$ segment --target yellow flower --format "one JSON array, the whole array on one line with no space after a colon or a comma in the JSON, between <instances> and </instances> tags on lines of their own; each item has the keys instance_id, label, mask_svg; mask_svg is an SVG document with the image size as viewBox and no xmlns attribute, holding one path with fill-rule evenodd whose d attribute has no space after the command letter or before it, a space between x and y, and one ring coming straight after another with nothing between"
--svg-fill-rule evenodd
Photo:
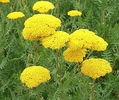
<instances>
[{"instance_id":1,"label":"yellow flower","mask_svg":"<svg viewBox=\"0 0 119 100\"><path fill-rule=\"evenodd\" d=\"M90 31L86 29L78 29L80 30L76 30L75 32L70 35L70 39L68 43L68 47L72 49L82 48L94 50L98 51L102 51L106 50L106 49L108 45L109 44L105 41L104 40L104 39L96 35L95 34L95 33Z\"/></svg>"},{"instance_id":2,"label":"yellow flower","mask_svg":"<svg viewBox=\"0 0 119 100\"><path fill-rule=\"evenodd\" d=\"M65 46L67 44L65 44L69 39L69 34L65 32L61 31L57 31L56 33L48 37L42 39L42 42L45 48L58 49L59 49Z\"/></svg>"},{"instance_id":3,"label":"yellow flower","mask_svg":"<svg viewBox=\"0 0 119 100\"><path fill-rule=\"evenodd\" d=\"M22 82L22 83L27 84L25 85L29 88L36 87L42 83L47 81L50 80L50 71L47 69L41 66L30 66L32 67L28 67L25 69L24 70L21 74L20 79Z\"/></svg>"},{"instance_id":4,"label":"yellow flower","mask_svg":"<svg viewBox=\"0 0 119 100\"><path fill-rule=\"evenodd\" d=\"M60 19L59 19L52 15L46 14L37 14L27 19L24 24L25 26L25 28L24 28L22 33L25 39L30 40L39 40L40 38L50 36L50 35L55 33L56 28L61 26L61 22Z\"/></svg>"},{"instance_id":5,"label":"yellow flower","mask_svg":"<svg viewBox=\"0 0 119 100\"><path fill-rule=\"evenodd\" d=\"M98 78L102 76L103 76L107 75L105 74L108 73L112 72L112 69L109 62L103 59L99 59L91 58L92 59L85 60L82 64L81 71L83 74L93 78L94 79Z\"/></svg>"},{"instance_id":6,"label":"yellow flower","mask_svg":"<svg viewBox=\"0 0 119 100\"><path fill-rule=\"evenodd\" d=\"M33 10L35 10L41 13L43 13L47 12L51 9L54 9L55 8L53 4L51 2L47 1L39 1L35 3L33 7Z\"/></svg>"},{"instance_id":7,"label":"yellow flower","mask_svg":"<svg viewBox=\"0 0 119 100\"><path fill-rule=\"evenodd\" d=\"M16 19L21 18L25 16L22 12L14 12L10 13L7 15L8 19Z\"/></svg>"},{"instance_id":8,"label":"yellow flower","mask_svg":"<svg viewBox=\"0 0 119 100\"><path fill-rule=\"evenodd\" d=\"M9 3L11 1L9 0L0 0L0 3Z\"/></svg>"},{"instance_id":9,"label":"yellow flower","mask_svg":"<svg viewBox=\"0 0 119 100\"><path fill-rule=\"evenodd\" d=\"M63 52L63 55L66 61L71 62L82 62L83 61L83 57L85 57L86 53L86 49L79 49L73 50L69 48Z\"/></svg>"},{"instance_id":10,"label":"yellow flower","mask_svg":"<svg viewBox=\"0 0 119 100\"><path fill-rule=\"evenodd\" d=\"M72 10L68 12L68 15L71 16L81 16L83 14L79 11L75 10Z\"/></svg>"}]
</instances>

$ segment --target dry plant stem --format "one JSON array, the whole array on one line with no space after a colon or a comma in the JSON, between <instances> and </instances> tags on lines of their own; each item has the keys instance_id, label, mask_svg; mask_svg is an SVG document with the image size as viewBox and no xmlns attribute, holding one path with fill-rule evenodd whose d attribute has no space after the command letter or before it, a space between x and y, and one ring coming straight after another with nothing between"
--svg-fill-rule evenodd
<instances>
[{"instance_id":1,"label":"dry plant stem","mask_svg":"<svg viewBox=\"0 0 119 100\"><path fill-rule=\"evenodd\" d=\"M59 0L57 0L57 17L59 17Z\"/></svg>"},{"instance_id":2,"label":"dry plant stem","mask_svg":"<svg viewBox=\"0 0 119 100\"><path fill-rule=\"evenodd\" d=\"M35 55L35 57L33 63L35 65L37 58L38 53L39 51L40 41L39 41ZM38 100L40 100L39 89L40 88L36 87Z\"/></svg>"},{"instance_id":3,"label":"dry plant stem","mask_svg":"<svg viewBox=\"0 0 119 100\"><path fill-rule=\"evenodd\" d=\"M36 87L37 93L38 100L40 100L39 89L40 88Z\"/></svg>"},{"instance_id":4,"label":"dry plant stem","mask_svg":"<svg viewBox=\"0 0 119 100\"><path fill-rule=\"evenodd\" d=\"M3 37L5 41L6 39L7 34L9 30L8 27L6 31L4 34L4 37ZM8 26L9 24L9 19L7 25Z\"/></svg>"},{"instance_id":5,"label":"dry plant stem","mask_svg":"<svg viewBox=\"0 0 119 100\"><path fill-rule=\"evenodd\" d=\"M95 80L93 78L92 85L92 89L91 100L94 100L94 86Z\"/></svg>"},{"instance_id":6,"label":"dry plant stem","mask_svg":"<svg viewBox=\"0 0 119 100\"><path fill-rule=\"evenodd\" d=\"M33 51L36 45L37 41L35 41L32 47L32 49L30 53L27 58L26 67L28 67L29 62Z\"/></svg>"},{"instance_id":7,"label":"dry plant stem","mask_svg":"<svg viewBox=\"0 0 119 100\"><path fill-rule=\"evenodd\" d=\"M27 94L26 92L25 100L28 100L29 90L28 88L27 90Z\"/></svg>"},{"instance_id":8,"label":"dry plant stem","mask_svg":"<svg viewBox=\"0 0 119 100\"><path fill-rule=\"evenodd\" d=\"M33 61L33 64L37 63L36 62L39 50L40 40L39 43L37 47L36 54L35 52L35 57Z\"/></svg>"},{"instance_id":9,"label":"dry plant stem","mask_svg":"<svg viewBox=\"0 0 119 100\"><path fill-rule=\"evenodd\" d=\"M103 10L102 13L102 34L103 32L102 36L104 39L105 27L105 10Z\"/></svg>"},{"instance_id":10,"label":"dry plant stem","mask_svg":"<svg viewBox=\"0 0 119 100\"><path fill-rule=\"evenodd\" d=\"M13 6L13 11L15 8L16 4L16 0L15 0Z\"/></svg>"},{"instance_id":11,"label":"dry plant stem","mask_svg":"<svg viewBox=\"0 0 119 100\"><path fill-rule=\"evenodd\" d=\"M21 0L21 5L24 10L24 0Z\"/></svg>"},{"instance_id":12,"label":"dry plant stem","mask_svg":"<svg viewBox=\"0 0 119 100\"><path fill-rule=\"evenodd\" d=\"M28 54L27 63L26 63L26 67L28 67L28 63L29 63L31 55L35 47L35 45L36 45L37 41L35 41L35 43L33 44L32 50L31 49L30 56ZM38 44L37 49L35 56L38 56L36 55L38 52L39 51L39 45L40 45L40 43ZM26 99L25 100L27 100L27 97L29 95L29 90L27 90ZM33 64L35 64L35 62L37 57L34 58L34 63ZM37 99L40 100L40 99ZM40 98L38 97L38 98ZM38 94L37 94L38 95Z\"/></svg>"}]
</instances>

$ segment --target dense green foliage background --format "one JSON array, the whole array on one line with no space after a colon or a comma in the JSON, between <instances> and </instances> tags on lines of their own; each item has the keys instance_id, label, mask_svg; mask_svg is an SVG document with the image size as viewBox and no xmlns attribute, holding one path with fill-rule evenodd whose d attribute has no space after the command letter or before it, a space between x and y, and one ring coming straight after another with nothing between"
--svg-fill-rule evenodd
<instances>
[{"instance_id":1,"label":"dense green foliage background","mask_svg":"<svg viewBox=\"0 0 119 100\"><path fill-rule=\"evenodd\" d=\"M59 0L59 4L60 11L59 15L62 22L62 27L57 30L62 30L71 33L77 29L84 28L88 29L95 32L98 35L104 38L109 44L107 50L103 52L95 52L89 57L104 58L110 62L113 69L112 73L96 80L94 91L95 95L94 100L119 100L119 0ZM22 30L24 27L24 21L31 16L37 12L33 11L32 8L33 4L38 0L17 0L15 5L15 0L11 0L11 2L7 4L0 4L0 100L23 100L27 97L28 100L37 100L37 94L35 89L29 89L25 86L21 84L21 82L19 78L21 73L26 66L28 56L31 56L29 65L33 65L33 59L35 55L36 48L31 55L29 55L32 47L35 41L29 41L24 39L21 34ZM55 53L57 52L50 49L45 49L41 44L39 48L40 49L36 65L40 65L48 68L51 72L51 79L49 82L41 84L39 87L40 92L41 100L90 100L91 94L91 85L92 79L79 73L74 74L74 71L77 67L75 63L69 63L64 60L62 53L66 48L60 49L60 63L62 72L61 75L62 84L58 85L59 83L57 78L56 59ZM8 20L6 15L13 11L20 11L24 13L25 17L21 19L15 20ZM68 16L67 12L72 9L76 9L82 11L83 15L81 17L77 17L73 18ZM57 10L57 0L49 0L54 4L56 8L48 13L50 13L56 16ZM85 79L82 81L81 76Z\"/></svg>"}]
</instances>

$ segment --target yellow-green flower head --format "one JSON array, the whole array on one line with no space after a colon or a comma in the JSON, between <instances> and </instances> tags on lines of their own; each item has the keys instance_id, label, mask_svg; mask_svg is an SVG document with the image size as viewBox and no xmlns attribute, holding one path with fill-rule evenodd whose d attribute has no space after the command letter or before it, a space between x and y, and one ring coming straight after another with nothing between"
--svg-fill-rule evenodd
<instances>
[{"instance_id":1,"label":"yellow-green flower head","mask_svg":"<svg viewBox=\"0 0 119 100\"><path fill-rule=\"evenodd\" d=\"M82 14L80 11L76 10L72 10L68 12L68 15L71 16L81 16Z\"/></svg>"},{"instance_id":2,"label":"yellow-green flower head","mask_svg":"<svg viewBox=\"0 0 119 100\"><path fill-rule=\"evenodd\" d=\"M68 43L68 47L72 49L82 48L94 50L98 51L102 51L106 50L106 49L108 45L109 44L105 41L104 40L104 39L96 35L95 34L95 33L90 31L86 29L78 29L80 30L76 30L75 32L70 35L70 39Z\"/></svg>"},{"instance_id":3,"label":"yellow-green flower head","mask_svg":"<svg viewBox=\"0 0 119 100\"><path fill-rule=\"evenodd\" d=\"M25 16L22 12L14 12L10 13L7 15L8 19L16 19L21 18Z\"/></svg>"},{"instance_id":4,"label":"yellow-green flower head","mask_svg":"<svg viewBox=\"0 0 119 100\"><path fill-rule=\"evenodd\" d=\"M0 0L0 3L9 3L11 1L9 0Z\"/></svg>"},{"instance_id":5,"label":"yellow-green flower head","mask_svg":"<svg viewBox=\"0 0 119 100\"><path fill-rule=\"evenodd\" d=\"M53 4L51 2L47 1L38 1L34 4L33 9L34 10L35 10L41 13L43 13L47 12L51 9L54 9L55 8Z\"/></svg>"},{"instance_id":6,"label":"yellow-green flower head","mask_svg":"<svg viewBox=\"0 0 119 100\"><path fill-rule=\"evenodd\" d=\"M29 88L36 87L41 84L41 83L46 82L49 80L50 80L50 71L47 69L41 66L30 66L32 67L28 67L25 69L24 70L21 74L20 79L22 82L23 83Z\"/></svg>"},{"instance_id":7,"label":"yellow-green flower head","mask_svg":"<svg viewBox=\"0 0 119 100\"><path fill-rule=\"evenodd\" d=\"M50 36L50 35L55 33L56 32L56 28L60 27L61 26L61 22L60 19L59 19L52 15L46 14L37 14L27 19L24 24L25 26L25 28L24 28L22 33L24 38L27 40L39 40L40 38Z\"/></svg>"},{"instance_id":8,"label":"yellow-green flower head","mask_svg":"<svg viewBox=\"0 0 119 100\"><path fill-rule=\"evenodd\" d=\"M94 79L98 78L102 76L104 76L108 73L112 72L112 69L109 62L103 59L99 59L91 58L92 59L85 60L82 64L81 71L83 74L93 78Z\"/></svg>"},{"instance_id":9,"label":"yellow-green flower head","mask_svg":"<svg viewBox=\"0 0 119 100\"><path fill-rule=\"evenodd\" d=\"M82 62L83 61L83 57L85 57L86 53L86 49L79 49L73 50L69 48L63 52L64 59L69 62Z\"/></svg>"},{"instance_id":10,"label":"yellow-green flower head","mask_svg":"<svg viewBox=\"0 0 119 100\"><path fill-rule=\"evenodd\" d=\"M65 46L67 41L69 40L69 34L65 32L61 31L57 31L56 33L48 37L42 39L42 42L45 48L58 49L59 49Z\"/></svg>"}]
</instances>

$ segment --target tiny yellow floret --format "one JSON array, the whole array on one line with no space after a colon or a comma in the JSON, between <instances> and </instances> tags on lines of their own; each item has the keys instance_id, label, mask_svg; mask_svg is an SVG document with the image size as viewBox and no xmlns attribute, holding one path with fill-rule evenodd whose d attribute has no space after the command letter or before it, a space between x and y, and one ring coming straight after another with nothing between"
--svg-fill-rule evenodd
<instances>
[{"instance_id":1,"label":"tiny yellow floret","mask_svg":"<svg viewBox=\"0 0 119 100\"><path fill-rule=\"evenodd\" d=\"M72 10L68 12L68 15L71 16L81 16L82 14L80 11L76 10Z\"/></svg>"},{"instance_id":2,"label":"tiny yellow floret","mask_svg":"<svg viewBox=\"0 0 119 100\"><path fill-rule=\"evenodd\" d=\"M22 12L14 12L10 13L7 15L8 19L16 19L21 18L25 16Z\"/></svg>"},{"instance_id":3,"label":"tiny yellow floret","mask_svg":"<svg viewBox=\"0 0 119 100\"><path fill-rule=\"evenodd\" d=\"M69 48L63 52L64 59L69 62L82 62L84 57L85 57L86 53L86 49L79 49L73 50Z\"/></svg>"},{"instance_id":4,"label":"tiny yellow floret","mask_svg":"<svg viewBox=\"0 0 119 100\"><path fill-rule=\"evenodd\" d=\"M22 82L23 83L29 88L37 87L39 85L44 82L48 82L46 81L50 80L50 71L47 69L41 66L30 66L32 67L28 67L25 69L24 70L21 74L20 79Z\"/></svg>"},{"instance_id":5,"label":"tiny yellow floret","mask_svg":"<svg viewBox=\"0 0 119 100\"><path fill-rule=\"evenodd\" d=\"M55 8L53 4L51 2L47 1L38 1L34 4L33 9L34 10L35 10L41 13L45 13L49 11L50 9L54 9Z\"/></svg>"},{"instance_id":6,"label":"tiny yellow floret","mask_svg":"<svg viewBox=\"0 0 119 100\"><path fill-rule=\"evenodd\" d=\"M56 33L48 37L42 39L43 46L46 48L57 49L59 49L65 46L67 41L69 40L69 34L65 32L61 31L57 31Z\"/></svg>"},{"instance_id":7,"label":"tiny yellow floret","mask_svg":"<svg viewBox=\"0 0 119 100\"><path fill-rule=\"evenodd\" d=\"M52 15L46 14L37 14L35 15L34 15L26 20L24 24L25 26L25 28L24 28L22 33L24 38L24 39L29 40L39 40L43 37L46 37L51 35L55 33L56 32L56 28L60 27L61 26L61 22L60 19L59 19Z\"/></svg>"},{"instance_id":8,"label":"tiny yellow floret","mask_svg":"<svg viewBox=\"0 0 119 100\"><path fill-rule=\"evenodd\" d=\"M9 0L0 0L0 3L9 3L11 1Z\"/></svg>"},{"instance_id":9,"label":"tiny yellow floret","mask_svg":"<svg viewBox=\"0 0 119 100\"><path fill-rule=\"evenodd\" d=\"M83 74L88 76L94 79L98 78L102 76L104 76L108 73L112 72L112 69L109 62L103 59L99 59L91 58L92 59L85 60L82 64L81 71Z\"/></svg>"}]
</instances>

